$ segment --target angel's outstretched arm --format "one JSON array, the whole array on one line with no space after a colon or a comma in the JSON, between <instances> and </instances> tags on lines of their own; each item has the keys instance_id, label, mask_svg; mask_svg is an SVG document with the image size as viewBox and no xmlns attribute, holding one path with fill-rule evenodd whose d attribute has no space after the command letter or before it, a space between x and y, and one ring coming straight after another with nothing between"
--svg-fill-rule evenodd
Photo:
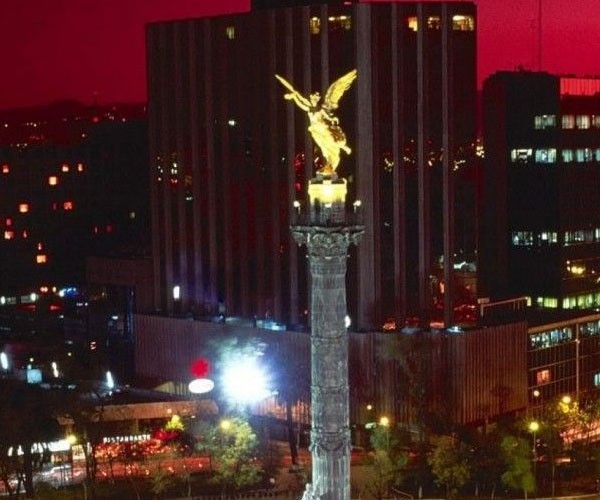
<instances>
[{"instance_id":1,"label":"angel's outstretched arm","mask_svg":"<svg viewBox=\"0 0 600 500\"><path fill-rule=\"evenodd\" d=\"M293 100L299 108L303 110L308 112L310 108L306 105L305 101L307 101L296 91L294 91L289 93L284 94L284 98L287 100Z\"/></svg>"}]
</instances>

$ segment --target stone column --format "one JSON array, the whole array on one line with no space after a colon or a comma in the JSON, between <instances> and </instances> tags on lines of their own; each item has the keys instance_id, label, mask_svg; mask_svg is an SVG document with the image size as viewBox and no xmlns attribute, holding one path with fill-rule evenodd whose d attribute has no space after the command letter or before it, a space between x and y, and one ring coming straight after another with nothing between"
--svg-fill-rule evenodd
<instances>
[{"instance_id":1,"label":"stone column","mask_svg":"<svg viewBox=\"0 0 600 500\"><path fill-rule=\"evenodd\" d=\"M348 343L346 327L346 264L350 244L357 244L363 233L363 226L350 224L345 208L346 181L317 178L312 180L309 188L310 202L310 212L303 222L292 227L292 234L297 244L306 245L312 279L311 296L311 435L312 485L307 488L304 498L324 500L350 500L350 443L348 369Z\"/></svg>"}]
</instances>

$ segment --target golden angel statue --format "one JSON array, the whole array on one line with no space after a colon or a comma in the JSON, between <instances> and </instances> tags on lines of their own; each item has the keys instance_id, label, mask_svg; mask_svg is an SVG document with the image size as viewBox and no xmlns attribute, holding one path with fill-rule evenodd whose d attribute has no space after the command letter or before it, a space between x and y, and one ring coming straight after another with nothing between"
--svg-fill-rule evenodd
<instances>
[{"instance_id":1,"label":"golden angel statue","mask_svg":"<svg viewBox=\"0 0 600 500\"><path fill-rule=\"evenodd\" d=\"M290 92L283 95L286 100L293 100L300 109L307 112L310 124L308 129L313 139L321 151L324 160L324 164L318 172L323 175L330 176L334 174L340 161L340 149L347 154L351 154L351 149L346 143L346 137L339 124L339 120L333 113L338 107L338 102L357 76L357 70L354 69L331 84L321 103L321 96L319 92L311 93L308 99L300 94L289 82L279 75L274 75Z\"/></svg>"}]
</instances>

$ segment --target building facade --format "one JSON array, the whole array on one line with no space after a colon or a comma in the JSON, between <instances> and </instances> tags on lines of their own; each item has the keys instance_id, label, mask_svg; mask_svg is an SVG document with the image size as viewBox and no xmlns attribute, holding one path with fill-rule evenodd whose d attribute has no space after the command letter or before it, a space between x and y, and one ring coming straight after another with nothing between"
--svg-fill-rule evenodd
<instances>
[{"instance_id":1,"label":"building facade","mask_svg":"<svg viewBox=\"0 0 600 500\"><path fill-rule=\"evenodd\" d=\"M145 109L143 105L121 105L89 106L74 102L59 102L46 106L0 111L0 240L0 293L7 296L81 285L85 283L85 260L87 256L140 256L148 249L148 187L145 175L147 157Z\"/></svg>"},{"instance_id":2,"label":"building facade","mask_svg":"<svg viewBox=\"0 0 600 500\"><path fill-rule=\"evenodd\" d=\"M406 334L373 332L349 333L349 377L350 421L354 430L353 443L363 444L359 430L370 422L378 422L383 415L406 429L418 429L425 421L449 424L481 425L500 416L525 412L527 405L527 324L524 320L483 328L450 332L442 330ZM211 355L210 346L227 339L251 337L257 339L266 347L261 362L271 375L276 390L283 394L287 388L276 384L294 380L296 398L294 402L294 420L305 424L309 423L310 403L310 336L305 332L279 332L179 318L139 314L135 316L137 332L144 332L135 336L135 364L138 378L172 383L174 393L187 394L187 385L190 381L190 367L199 357ZM273 397L253 407L252 413L273 415L285 422L285 405L281 398ZM406 355L384 356L382 352L391 353L399 341ZM223 365L222 360L209 358L212 365ZM276 359L271 356L273 349L283 352ZM216 370L211 376L218 377L220 373Z\"/></svg>"},{"instance_id":3,"label":"building facade","mask_svg":"<svg viewBox=\"0 0 600 500\"><path fill-rule=\"evenodd\" d=\"M486 202L479 252L480 283L483 293L496 297L515 294L529 296L533 306L557 309L592 309L600 306L600 285L597 277L600 270L600 207L596 201L600 185L600 79L563 77L522 71L497 73L484 82L484 101L486 165L484 179L484 198Z\"/></svg>"},{"instance_id":4,"label":"building facade","mask_svg":"<svg viewBox=\"0 0 600 500\"><path fill-rule=\"evenodd\" d=\"M453 256L474 251L471 188L462 173L475 139L475 6L468 2L387 3L365 4L347 2L273 9L264 8L245 14L151 24L147 31L151 171L150 176L154 269L154 310L173 315L219 315L274 320L292 327L306 325L309 316L308 277L304 251L297 248L289 233L294 201L301 196L319 158L307 130L307 117L282 98L285 90L273 75L278 74L290 81L303 95L325 90L332 81L356 67L359 79L340 104L339 117L353 154L343 157L339 173L349 181L349 197L361 200L366 232L361 247L351 250L348 279L348 306L354 329L379 328L388 317L400 325L412 314L427 324L436 302L446 324L453 318Z\"/></svg>"},{"instance_id":5,"label":"building facade","mask_svg":"<svg viewBox=\"0 0 600 500\"><path fill-rule=\"evenodd\" d=\"M584 401L596 398L600 387L600 314L594 313L588 315L574 314L569 318L563 317L554 321L532 322L528 328L528 382L529 404L534 412L541 412L544 405L555 402L567 395L574 401Z\"/></svg>"}]
</instances>

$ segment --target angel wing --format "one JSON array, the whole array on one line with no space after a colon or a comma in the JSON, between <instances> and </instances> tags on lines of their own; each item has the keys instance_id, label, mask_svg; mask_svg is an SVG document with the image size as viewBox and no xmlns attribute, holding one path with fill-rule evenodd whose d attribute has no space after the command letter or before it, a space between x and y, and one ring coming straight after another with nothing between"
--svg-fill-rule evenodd
<instances>
[{"instance_id":1,"label":"angel wing","mask_svg":"<svg viewBox=\"0 0 600 500\"><path fill-rule=\"evenodd\" d=\"M337 109L339 100L357 77L357 70L354 69L337 80L330 85L325 95L323 102L323 108L329 111Z\"/></svg>"},{"instance_id":2,"label":"angel wing","mask_svg":"<svg viewBox=\"0 0 600 500\"><path fill-rule=\"evenodd\" d=\"M307 109L311 108L311 102L303 96L284 78L277 74L274 76L281 82L283 86L290 90L291 94L298 100L300 104L304 105Z\"/></svg>"}]
</instances>

